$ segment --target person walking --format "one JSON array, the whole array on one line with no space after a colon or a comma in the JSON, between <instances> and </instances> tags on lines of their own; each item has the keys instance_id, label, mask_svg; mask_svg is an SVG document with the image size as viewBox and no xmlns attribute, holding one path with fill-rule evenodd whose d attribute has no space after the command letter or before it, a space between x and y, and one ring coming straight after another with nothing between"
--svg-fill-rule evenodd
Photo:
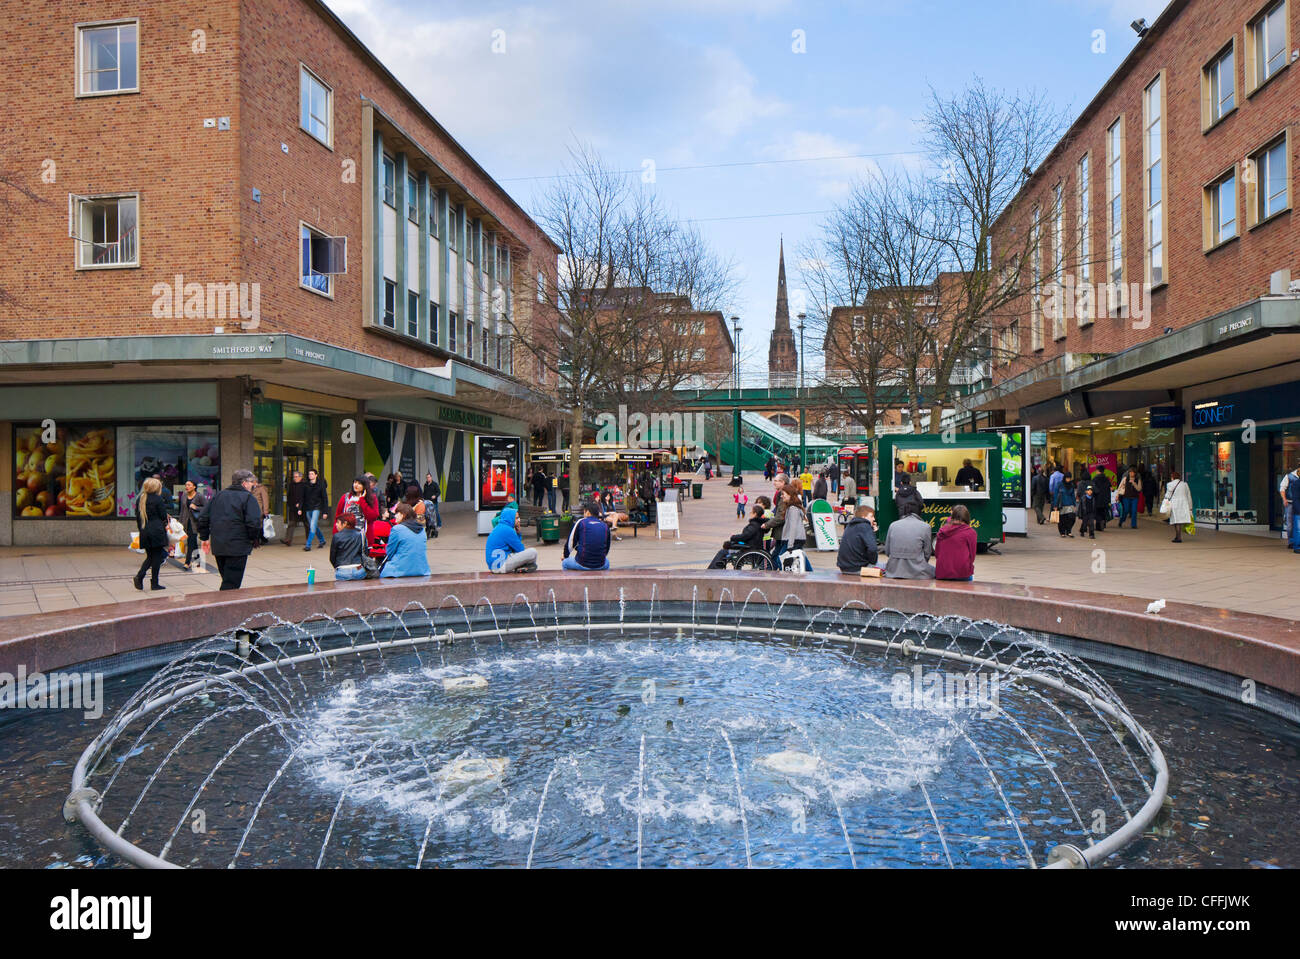
<instances>
[{"instance_id":1,"label":"person walking","mask_svg":"<svg viewBox=\"0 0 1300 959\"><path fill-rule=\"evenodd\" d=\"M440 513L440 485L435 480L430 471L426 476L426 480L421 492L427 504L426 509L426 521L431 511L432 517L432 523L426 523L430 530L431 536L436 537L442 524Z\"/></svg>"},{"instance_id":2,"label":"person walking","mask_svg":"<svg viewBox=\"0 0 1300 959\"><path fill-rule=\"evenodd\" d=\"M533 506L540 508L544 499L547 485L545 472L539 466L535 466L533 473L530 480L533 496Z\"/></svg>"},{"instance_id":3,"label":"person walking","mask_svg":"<svg viewBox=\"0 0 1300 959\"><path fill-rule=\"evenodd\" d=\"M1046 521L1044 514L1044 509L1047 504L1049 495L1048 479L1042 467L1036 467L1030 484L1032 505L1035 511L1038 524L1043 525Z\"/></svg>"},{"instance_id":4,"label":"person walking","mask_svg":"<svg viewBox=\"0 0 1300 959\"><path fill-rule=\"evenodd\" d=\"M1283 520L1283 542L1289 549L1296 550L1300 537L1295 533L1297 497L1300 493L1300 489L1294 488L1294 484L1300 479L1300 464L1294 469L1283 475L1279 485L1279 493L1284 503Z\"/></svg>"},{"instance_id":5,"label":"person walking","mask_svg":"<svg viewBox=\"0 0 1300 959\"><path fill-rule=\"evenodd\" d=\"M311 551L313 539L319 539L322 549L326 544L326 539L320 528L320 520L329 508L329 496L327 483L313 467L307 471L307 479L303 489L301 503L307 526L307 541L303 551Z\"/></svg>"},{"instance_id":6,"label":"person walking","mask_svg":"<svg viewBox=\"0 0 1300 959\"><path fill-rule=\"evenodd\" d=\"M813 491L814 478L811 472L804 470L800 475L800 482L802 493L802 505L805 509L808 505Z\"/></svg>"},{"instance_id":7,"label":"person walking","mask_svg":"<svg viewBox=\"0 0 1300 959\"><path fill-rule=\"evenodd\" d=\"M1093 490L1095 521L1095 527L1097 531L1104 531L1107 522L1111 519L1112 507L1112 485L1102 466L1098 464L1095 472L1089 479Z\"/></svg>"},{"instance_id":8,"label":"person walking","mask_svg":"<svg viewBox=\"0 0 1300 959\"><path fill-rule=\"evenodd\" d=\"M220 591L236 590L241 587L246 568L247 558L254 548L263 543L261 505L252 493L257 482L253 472L244 469L234 471L231 485L215 494L199 516L198 523L200 535L208 541L222 580Z\"/></svg>"},{"instance_id":9,"label":"person walking","mask_svg":"<svg viewBox=\"0 0 1300 959\"><path fill-rule=\"evenodd\" d=\"M1160 487L1156 476L1150 467L1144 467L1141 472L1142 494L1145 499L1147 516L1152 516L1155 508L1155 501Z\"/></svg>"},{"instance_id":10,"label":"person walking","mask_svg":"<svg viewBox=\"0 0 1300 959\"><path fill-rule=\"evenodd\" d=\"M379 576L383 578L396 578L426 576L430 575L427 553L427 541L423 525L409 501L404 500L394 505L392 512L397 521L392 527L387 541L384 561ZM412 485L409 489L414 491L418 500L419 488Z\"/></svg>"},{"instance_id":11,"label":"person walking","mask_svg":"<svg viewBox=\"0 0 1300 959\"><path fill-rule=\"evenodd\" d=\"M1130 520L1131 528L1136 530L1139 501L1142 495L1142 484L1136 467L1130 467L1120 482L1118 491L1121 510L1118 528L1123 528L1126 517Z\"/></svg>"},{"instance_id":12,"label":"person walking","mask_svg":"<svg viewBox=\"0 0 1300 959\"><path fill-rule=\"evenodd\" d=\"M185 570L191 570L195 561L202 562L201 556L202 552L197 523L198 515L206 505L207 499L198 489L197 484L191 480L186 483L179 502L179 519L186 533L186 556L183 565Z\"/></svg>"},{"instance_id":13,"label":"person walking","mask_svg":"<svg viewBox=\"0 0 1300 959\"><path fill-rule=\"evenodd\" d=\"M839 570L844 574L859 575L863 567L874 566L878 563L879 549L876 537L877 527L874 508L868 506L857 506L846 526L837 552L836 563Z\"/></svg>"},{"instance_id":14,"label":"person walking","mask_svg":"<svg viewBox=\"0 0 1300 959\"><path fill-rule=\"evenodd\" d=\"M1080 539L1086 534L1091 539L1096 540L1095 532L1097 528L1099 504L1093 485L1089 483L1084 486L1078 500L1078 515L1080 523Z\"/></svg>"},{"instance_id":15,"label":"person walking","mask_svg":"<svg viewBox=\"0 0 1300 959\"><path fill-rule=\"evenodd\" d=\"M147 571L151 576L151 586L154 591L167 588L159 582L160 570L166 556L168 544L168 516L162 491L161 479L150 477L143 482L136 504L136 520L139 533L139 546L145 553L145 558L133 580L135 588L142 591L144 577Z\"/></svg>"},{"instance_id":16,"label":"person walking","mask_svg":"<svg viewBox=\"0 0 1300 959\"><path fill-rule=\"evenodd\" d=\"M1180 473L1173 471L1161 505L1161 513L1169 516L1168 523L1175 528L1172 542L1181 543L1183 527L1193 523L1193 503L1189 486L1182 478ZM1293 550L1298 548L1293 545Z\"/></svg>"},{"instance_id":17,"label":"person walking","mask_svg":"<svg viewBox=\"0 0 1300 959\"><path fill-rule=\"evenodd\" d=\"M608 555L611 545L611 535L608 526L598 517L598 508L594 502L586 502L583 508L583 517L573 524L570 534L564 546L562 568L567 571L591 571L608 570L610 566Z\"/></svg>"},{"instance_id":18,"label":"person walking","mask_svg":"<svg viewBox=\"0 0 1300 959\"><path fill-rule=\"evenodd\" d=\"M812 489L812 500L828 500L828 483L825 469L818 473Z\"/></svg>"},{"instance_id":19,"label":"person walking","mask_svg":"<svg viewBox=\"0 0 1300 959\"><path fill-rule=\"evenodd\" d=\"M344 513L339 517L336 531L330 542L330 558L336 580L364 580L366 575L364 564L365 550L366 546L364 536L356 530L357 517L351 513Z\"/></svg>"},{"instance_id":20,"label":"person walking","mask_svg":"<svg viewBox=\"0 0 1300 959\"><path fill-rule=\"evenodd\" d=\"M1072 530L1075 524L1077 507L1075 484L1073 478L1066 474L1062 474L1061 480L1053 496L1052 503L1052 508L1058 515L1058 532L1062 538L1073 538Z\"/></svg>"},{"instance_id":21,"label":"person walking","mask_svg":"<svg viewBox=\"0 0 1300 959\"><path fill-rule=\"evenodd\" d=\"M281 540L283 545L291 546L296 527L300 524L307 530L308 546L310 546L311 534L307 516L302 504L306 484L300 471L294 470L292 476L291 481L287 489L287 517L285 535Z\"/></svg>"},{"instance_id":22,"label":"person walking","mask_svg":"<svg viewBox=\"0 0 1300 959\"><path fill-rule=\"evenodd\" d=\"M952 508L949 520L938 531L934 547L936 580L973 582L975 558L977 551L977 535L970 523L971 517L968 507L958 504Z\"/></svg>"},{"instance_id":23,"label":"person walking","mask_svg":"<svg viewBox=\"0 0 1300 959\"><path fill-rule=\"evenodd\" d=\"M1049 502L1054 502L1056 494L1066 475L1060 464L1054 464L1054 467L1049 477Z\"/></svg>"}]
</instances>

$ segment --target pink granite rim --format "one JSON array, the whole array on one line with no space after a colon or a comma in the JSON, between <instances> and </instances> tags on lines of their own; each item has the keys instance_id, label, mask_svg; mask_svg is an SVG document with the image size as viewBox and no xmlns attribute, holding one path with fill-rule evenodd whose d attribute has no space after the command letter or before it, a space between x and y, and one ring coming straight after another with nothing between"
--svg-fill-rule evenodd
<instances>
[{"instance_id":1,"label":"pink granite rim","mask_svg":"<svg viewBox=\"0 0 1300 959\"><path fill-rule=\"evenodd\" d=\"M656 602L715 602L728 596L739 605L757 588L775 608L788 595L795 595L808 607L837 609L850 601L907 614L953 615L1149 653L1211 669L1300 697L1300 627L1289 620L1172 602L1159 614L1147 614L1148 600L1087 592L1004 584L866 580L828 572L801 577L724 571L635 569L586 574L541 572L523 575L455 574L418 578L257 588L187 597L183 595L0 619L0 672L47 672L126 653L218 634L270 610L285 620L296 621L324 613L347 616L387 608L399 611L417 601L432 609L453 595L468 607L483 599L507 606L521 596L534 604L556 602L645 602L653 596Z\"/></svg>"}]
</instances>

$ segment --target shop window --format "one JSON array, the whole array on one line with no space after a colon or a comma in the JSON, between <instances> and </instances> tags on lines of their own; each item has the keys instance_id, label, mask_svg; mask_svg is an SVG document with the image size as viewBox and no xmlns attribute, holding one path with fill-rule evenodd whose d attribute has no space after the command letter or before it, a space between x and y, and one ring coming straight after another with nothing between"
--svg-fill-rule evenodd
<instances>
[{"instance_id":1,"label":"shop window","mask_svg":"<svg viewBox=\"0 0 1300 959\"><path fill-rule=\"evenodd\" d=\"M78 94L84 96L139 92L138 19L111 23L85 24L77 27Z\"/></svg>"},{"instance_id":2,"label":"shop window","mask_svg":"<svg viewBox=\"0 0 1300 959\"><path fill-rule=\"evenodd\" d=\"M138 194L83 197L74 194L69 196L69 236L76 241L76 265L81 269L134 267L139 265L138 252Z\"/></svg>"}]
</instances>

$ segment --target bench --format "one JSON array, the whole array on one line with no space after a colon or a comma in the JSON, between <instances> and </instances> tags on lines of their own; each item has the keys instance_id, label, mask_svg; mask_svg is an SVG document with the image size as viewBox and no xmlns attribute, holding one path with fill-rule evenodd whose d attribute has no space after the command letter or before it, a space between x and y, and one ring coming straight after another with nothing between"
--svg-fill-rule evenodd
<instances>
[{"instance_id":1,"label":"bench","mask_svg":"<svg viewBox=\"0 0 1300 959\"><path fill-rule=\"evenodd\" d=\"M532 526L536 525L538 519L547 511L545 507L539 507L528 504L520 503L518 506L518 518L521 526Z\"/></svg>"}]
</instances>

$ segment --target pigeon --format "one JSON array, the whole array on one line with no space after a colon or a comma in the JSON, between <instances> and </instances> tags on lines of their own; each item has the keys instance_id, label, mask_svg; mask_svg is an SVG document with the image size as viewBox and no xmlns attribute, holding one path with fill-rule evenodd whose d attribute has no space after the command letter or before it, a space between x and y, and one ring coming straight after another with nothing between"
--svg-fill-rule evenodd
<instances>
[{"instance_id":1,"label":"pigeon","mask_svg":"<svg viewBox=\"0 0 1300 959\"><path fill-rule=\"evenodd\" d=\"M1166 602L1164 599L1160 599L1149 604L1146 611L1149 614L1155 615L1161 613L1166 607Z\"/></svg>"}]
</instances>

